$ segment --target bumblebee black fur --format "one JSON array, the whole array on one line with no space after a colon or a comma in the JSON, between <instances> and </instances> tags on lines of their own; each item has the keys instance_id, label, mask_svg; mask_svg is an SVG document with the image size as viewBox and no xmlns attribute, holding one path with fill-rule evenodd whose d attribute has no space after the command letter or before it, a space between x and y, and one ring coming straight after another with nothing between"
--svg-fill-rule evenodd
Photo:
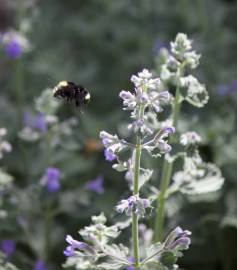
<instances>
[{"instance_id":1,"label":"bumblebee black fur","mask_svg":"<svg viewBox=\"0 0 237 270\"><path fill-rule=\"evenodd\" d=\"M72 82L64 81L62 81L58 83L58 85L54 88L53 93L54 97L58 98L62 98L70 102L75 101L75 105L78 107L82 106L83 104L87 104L90 100L90 93L83 87Z\"/></svg>"}]
</instances>

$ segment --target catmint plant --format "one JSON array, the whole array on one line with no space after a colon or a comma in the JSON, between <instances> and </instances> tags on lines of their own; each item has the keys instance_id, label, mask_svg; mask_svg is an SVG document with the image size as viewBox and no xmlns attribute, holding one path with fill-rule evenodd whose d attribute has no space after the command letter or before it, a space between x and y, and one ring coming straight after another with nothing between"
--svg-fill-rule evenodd
<instances>
[{"instance_id":1,"label":"catmint plant","mask_svg":"<svg viewBox=\"0 0 237 270\"><path fill-rule=\"evenodd\" d=\"M12 239L4 239L0 241L0 269L3 270L20 270L8 261L14 253L16 249L16 241ZM1 222L4 222L4 219L8 216L8 212L4 209L2 209L2 204L4 197L4 193L12 186L13 178L13 177L6 172L5 171L1 166L0 168L0 216ZM11 145L7 140L6 142L5 137L7 134L7 130L4 128L0 128L0 160L2 160L4 156L4 154L10 152L12 149Z\"/></svg>"},{"instance_id":2,"label":"catmint plant","mask_svg":"<svg viewBox=\"0 0 237 270\"><path fill-rule=\"evenodd\" d=\"M11 175L6 172L5 168L1 165L0 168L0 218L3 218L7 216L7 212L1 207L2 205L5 191L9 189L12 186L13 178ZM5 128L0 128L0 162L3 159L5 154L10 152L12 151L12 147L10 143L5 139L5 137L7 134L7 129Z\"/></svg>"},{"instance_id":3,"label":"catmint plant","mask_svg":"<svg viewBox=\"0 0 237 270\"><path fill-rule=\"evenodd\" d=\"M83 230L78 231L84 241L79 241L74 239L70 236L65 237L68 245L63 254L68 257L64 267L75 267L75 269L153 269L166 269L166 265L169 265L170 269L176 269L176 259L182 255L182 251L188 248L190 243L190 231L184 231L178 227L169 234L164 242L151 243L152 236L149 241L144 242L140 240L142 236L139 232L139 222L140 218L145 218L152 208L153 197L145 197L141 195L142 188L152 176L153 170L142 167L142 155L146 152L152 157L160 157L170 152L171 148L167 138L175 133L175 128L167 123L159 128L155 127L152 123L151 119L159 119L159 115L164 109L164 107L172 101L172 97L168 91L163 87L159 78L153 78L152 73L145 69L131 77L131 81L134 85L134 90L130 91L122 90L119 95L123 102L123 109L130 112L130 122L127 127L133 139L131 141L121 138L116 134L111 134L105 131L100 131L100 137L105 148L105 156L108 161L116 160L112 167L119 172L124 172L126 180L129 180L131 193L128 197L123 199L115 206L115 210L120 214L125 214L128 218L132 233L131 238L132 245L131 250L122 244L116 244L111 241L117 241L122 228L117 223L113 226L107 226L104 214L92 217L93 224ZM143 229L142 235L146 234Z\"/></svg>"},{"instance_id":4,"label":"catmint plant","mask_svg":"<svg viewBox=\"0 0 237 270\"><path fill-rule=\"evenodd\" d=\"M182 130L179 125L181 104L186 101L193 106L200 108L204 106L208 101L209 97L205 85L199 82L197 78L190 74L190 71L194 69L199 65L200 55L196 53L192 46L192 41L188 38L186 34L179 33L171 44L170 51L163 49L160 56L159 66L161 82L165 87L174 89L174 97L171 103L171 114L165 122L169 121L176 130L176 134L170 138L169 143L171 143L173 150L164 156L164 161L161 180L160 181L160 190L157 199L157 213L154 230L154 237L155 241L162 241L163 237L165 210L165 202L172 193L176 192L180 192L184 194L199 195L205 193L214 192L222 187L224 180L219 169L216 165L204 162L201 157L198 150L198 146L201 142L201 137L195 132ZM173 166L176 160L181 158L183 162L183 168L179 171L173 174ZM155 123L155 126L160 126L160 123ZM173 180L171 185L169 183Z\"/></svg>"}]
</instances>

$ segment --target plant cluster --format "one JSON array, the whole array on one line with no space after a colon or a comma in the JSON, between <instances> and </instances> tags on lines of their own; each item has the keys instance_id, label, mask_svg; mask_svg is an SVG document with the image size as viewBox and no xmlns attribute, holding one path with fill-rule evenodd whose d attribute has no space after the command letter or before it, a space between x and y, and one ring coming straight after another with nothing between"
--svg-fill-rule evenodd
<instances>
[{"instance_id":1,"label":"plant cluster","mask_svg":"<svg viewBox=\"0 0 237 270\"><path fill-rule=\"evenodd\" d=\"M119 95L123 102L123 109L130 112L130 122L127 128L134 139L130 141L120 138L117 134L113 135L105 131L100 132L100 137L108 155L116 158L117 162L113 164L113 168L119 172L125 172L125 178L129 181L132 194L127 198L120 201L114 209L119 213L124 213L129 217L128 221L131 226L131 251L121 243L117 244L113 243L120 233L119 229L116 225L111 227L105 225L106 220L103 214L92 218L94 224L78 232L85 241L79 242L70 236L66 238L68 245L64 253L68 257L65 267L73 266L78 269L177 269L176 260L181 256L183 250L188 249L190 242L190 232L177 226L165 239L163 235L165 211L165 202L172 193L177 192L194 195L213 192L221 188L224 181L219 169L213 164L205 163L201 158L197 146L201 141L200 136L194 132L180 133L178 124L181 102L186 101L195 106L200 107L204 106L208 100L208 96L205 86L194 77L188 74L188 70L196 68L199 62L200 56L192 49L191 42L185 34L179 33L171 44L171 52L164 51L160 78L153 78L152 73L146 69L131 77L131 81L134 85L134 91L121 91ZM165 156L160 189L156 195L157 199L157 213L154 230L154 235L141 252L141 239L139 239L139 219L148 217L148 209L152 209L154 195L147 198L141 196L144 186L148 185L153 171L142 166L142 157L145 151L154 158ZM173 163L180 157L183 161L183 169L177 172L172 176ZM171 106L171 115L162 121L159 115L167 105ZM173 86L175 90L174 96L166 90L169 86ZM171 176L174 180L170 186Z\"/></svg>"}]
</instances>

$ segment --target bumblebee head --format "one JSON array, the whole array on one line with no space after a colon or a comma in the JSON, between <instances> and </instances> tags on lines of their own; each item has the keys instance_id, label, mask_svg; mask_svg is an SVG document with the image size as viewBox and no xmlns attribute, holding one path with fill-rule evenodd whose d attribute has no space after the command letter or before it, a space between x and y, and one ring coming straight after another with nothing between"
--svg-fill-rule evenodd
<instances>
[{"instance_id":1,"label":"bumblebee head","mask_svg":"<svg viewBox=\"0 0 237 270\"><path fill-rule=\"evenodd\" d=\"M53 92L54 95L60 88L68 86L68 82L66 81L61 81L54 87Z\"/></svg>"},{"instance_id":2,"label":"bumblebee head","mask_svg":"<svg viewBox=\"0 0 237 270\"><path fill-rule=\"evenodd\" d=\"M58 87L64 87L68 86L68 82L66 81L61 81L58 83Z\"/></svg>"}]
</instances>

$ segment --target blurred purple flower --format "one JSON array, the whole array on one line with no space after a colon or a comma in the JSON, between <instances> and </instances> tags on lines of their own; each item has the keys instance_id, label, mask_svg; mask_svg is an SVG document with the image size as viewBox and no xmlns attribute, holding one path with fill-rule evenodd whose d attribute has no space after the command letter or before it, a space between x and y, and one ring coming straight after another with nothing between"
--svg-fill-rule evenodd
<instances>
[{"instance_id":1,"label":"blurred purple flower","mask_svg":"<svg viewBox=\"0 0 237 270\"><path fill-rule=\"evenodd\" d=\"M128 266L123 270L135 270L135 267L132 265L129 266ZM133 264L135 261L133 257L129 257L128 260L131 264Z\"/></svg>"},{"instance_id":2,"label":"blurred purple flower","mask_svg":"<svg viewBox=\"0 0 237 270\"><path fill-rule=\"evenodd\" d=\"M217 86L217 91L218 95L223 96L229 95L229 89L228 85L223 84L219 84L221 85Z\"/></svg>"},{"instance_id":3,"label":"blurred purple flower","mask_svg":"<svg viewBox=\"0 0 237 270\"><path fill-rule=\"evenodd\" d=\"M30 113L31 112L25 111L23 117L24 125L28 127L30 127L38 130L43 133L45 133L47 130L47 123L44 114L40 113L39 113L36 115L35 116Z\"/></svg>"},{"instance_id":4,"label":"blurred purple flower","mask_svg":"<svg viewBox=\"0 0 237 270\"><path fill-rule=\"evenodd\" d=\"M220 96L227 96L231 95L236 92L237 92L237 80L235 80L227 84L221 84L217 86L217 94Z\"/></svg>"},{"instance_id":5,"label":"blurred purple flower","mask_svg":"<svg viewBox=\"0 0 237 270\"><path fill-rule=\"evenodd\" d=\"M34 127L43 133L45 133L47 130L47 123L45 117L42 113L38 113L35 117L34 122Z\"/></svg>"},{"instance_id":6,"label":"blurred purple flower","mask_svg":"<svg viewBox=\"0 0 237 270\"><path fill-rule=\"evenodd\" d=\"M116 156L110 151L107 150L109 149L105 149L104 151L104 155L106 160L111 162L115 160L116 158Z\"/></svg>"},{"instance_id":7,"label":"blurred purple flower","mask_svg":"<svg viewBox=\"0 0 237 270\"><path fill-rule=\"evenodd\" d=\"M33 123L34 120L32 115L29 111L25 111L23 114L23 121L24 125L28 127L32 127Z\"/></svg>"},{"instance_id":8,"label":"blurred purple flower","mask_svg":"<svg viewBox=\"0 0 237 270\"><path fill-rule=\"evenodd\" d=\"M59 179L61 174L60 170L57 168L53 167L49 167L46 171L46 172L43 178L43 185L45 185L46 186L48 191L52 193L57 192L58 192L61 186Z\"/></svg>"},{"instance_id":9,"label":"blurred purple flower","mask_svg":"<svg viewBox=\"0 0 237 270\"><path fill-rule=\"evenodd\" d=\"M104 190L103 184L104 180L103 176L97 176L95 179L87 182L84 187L85 187L85 189L93 191L99 194L101 194L105 191Z\"/></svg>"},{"instance_id":10,"label":"blurred purple flower","mask_svg":"<svg viewBox=\"0 0 237 270\"><path fill-rule=\"evenodd\" d=\"M23 52L23 50L20 44L17 39L13 38L12 38L7 44L6 43L4 48L5 52L10 58L15 59L20 58Z\"/></svg>"},{"instance_id":11,"label":"blurred purple flower","mask_svg":"<svg viewBox=\"0 0 237 270\"><path fill-rule=\"evenodd\" d=\"M6 239L7 240L2 240L0 243L0 250L8 256L10 256L15 252L16 246L16 242L14 240Z\"/></svg>"},{"instance_id":12,"label":"blurred purple flower","mask_svg":"<svg viewBox=\"0 0 237 270\"><path fill-rule=\"evenodd\" d=\"M34 265L33 270L48 270L48 269L45 263L41 260L37 260Z\"/></svg>"}]
</instances>

